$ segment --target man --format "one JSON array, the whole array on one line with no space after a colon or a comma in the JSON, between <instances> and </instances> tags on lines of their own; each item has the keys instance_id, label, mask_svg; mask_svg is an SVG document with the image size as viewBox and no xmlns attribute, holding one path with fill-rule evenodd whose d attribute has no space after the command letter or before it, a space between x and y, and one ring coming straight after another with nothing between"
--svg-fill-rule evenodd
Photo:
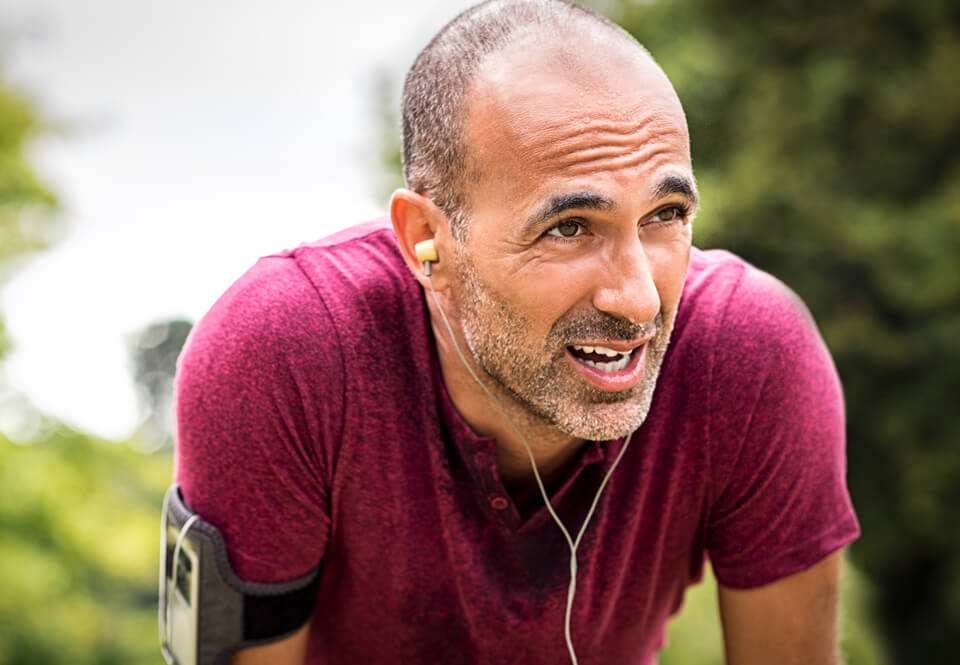
<instances>
[{"instance_id":1,"label":"man","mask_svg":"<svg viewBox=\"0 0 960 665\"><path fill-rule=\"evenodd\" d=\"M376 221L262 260L227 292L197 327L183 356L178 379L178 478L187 503L224 534L232 567L245 580L275 584L320 569L316 606L309 624L283 641L237 653L235 663L562 663L654 663L666 623L709 556L717 576L727 661L734 664L836 663L835 612L841 548L859 534L844 484L842 400L835 370L807 313L784 286L729 254L691 249L691 224L698 202L683 111L669 81L641 46L613 24L575 5L552 0L483 3L454 20L419 54L404 89L404 166L408 187L393 194L389 225ZM596 499L596 512L572 556L557 520L575 537ZM436 254L427 263L416 247L427 240ZM577 594L567 596L573 567Z\"/></svg>"}]
</instances>

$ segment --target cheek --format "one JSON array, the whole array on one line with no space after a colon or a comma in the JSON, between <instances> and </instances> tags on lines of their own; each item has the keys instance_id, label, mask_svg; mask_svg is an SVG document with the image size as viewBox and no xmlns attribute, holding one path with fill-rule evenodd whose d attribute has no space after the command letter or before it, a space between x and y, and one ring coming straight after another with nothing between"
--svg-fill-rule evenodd
<instances>
[{"instance_id":1,"label":"cheek","mask_svg":"<svg viewBox=\"0 0 960 665\"><path fill-rule=\"evenodd\" d=\"M667 243L654 245L647 250L647 257L653 279L660 297L663 309L670 310L676 307L682 292L688 267L691 248L691 239L688 225L685 233Z\"/></svg>"},{"instance_id":2,"label":"cheek","mask_svg":"<svg viewBox=\"0 0 960 665\"><path fill-rule=\"evenodd\" d=\"M596 269L588 261L544 264L534 269L528 269L510 285L505 290L504 297L525 316L534 328L533 334L540 336L546 335L556 322L580 302L586 299L589 293L589 285L596 280Z\"/></svg>"}]
</instances>

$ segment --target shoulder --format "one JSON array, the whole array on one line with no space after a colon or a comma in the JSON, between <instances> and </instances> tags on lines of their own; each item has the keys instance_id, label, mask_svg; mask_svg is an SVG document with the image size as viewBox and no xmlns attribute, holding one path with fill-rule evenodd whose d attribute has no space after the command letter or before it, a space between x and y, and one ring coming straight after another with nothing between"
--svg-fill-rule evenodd
<instances>
[{"instance_id":1,"label":"shoulder","mask_svg":"<svg viewBox=\"0 0 960 665\"><path fill-rule=\"evenodd\" d=\"M399 251L394 232L387 219L382 218L340 232L318 241L302 245L289 253L296 262L306 279L320 295L335 320L347 319L352 324L356 324L355 315L358 309L375 313L384 308L391 309L403 306L410 298L418 299L420 291Z\"/></svg>"},{"instance_id":2,"label":"shoulder","mask_svg":"<svg viewBox=\"0 0 960 665\"><path fill-rule=\"evenodd\" d=\"M322 440L330 444L340 439L348 366L344 359L356 343L355 329L369 316L370 308L363 304L364 291L377 291L370 283L382 281L368 256L389 256L391 237L378 224L351 228L321 241L261 258L226 290L192 331L179 360L176 382L176 405L181 447L186 448L217 433L225 441L236 440L241 433L249 441L251 433L268 440L277 429L302 430L301 442Z\"/></svg>"},{"instance_id":3,"label":"shoulder","mask_svg":"<svg viewBox=\"0 0 960 665\"><path fill-rule=\"evenodd\" d=\"M275 374L282 358L294 362L304 357L303 350L309 349L314 360L335 360L336 346L329 336L316 334L330 329L329 318L317 293L291 256L279 254L262 258L228 288L193 329L181 356L178 368L180 388L185 380L221 381L229 378L252 384L258 383Z\"/></svg>"},{"instance_id":4,"label":"shoulder","mask_svg":"<svg viewBox=\"0 0 960 665\"><path fill-rule=\"evenodd\" d=\"M338 364L342 336L350 325L358 322L358 312L364 311L363 302L404 283L405 267L396 248L392 230L379 220L350 228L318 241L263 257L227 289L194 329L185 350L185 362L203 360L211 369L215 366L241 366L253 371L262 366L273 374L278 369L277 362L324 364L328 367Z\"/></svg>"},{"instance_id":5,"label":"shoulder","mask_svg":"<svg viewBox=\"0 0 960 665\"><path fill-rule=\"evenodd\" d=\"M845 422L842 389L834 363L812 317L800 298L779 280L726 251L698 252L691 264L689 287L693 297L687 303L687 336L698 342L697 353L686 353L689 362L701 364L713 473L715 496L719 496L745 466L749 467L772 455L792 455L797 461L810 457L843 455Z\"/></svg>"},{"instance_id":6,"label":"shoulder","mask_svg":"<svg viewBox=\"0 0 960 665\"><path fill-rule=\"evenodd\" d=\"M692 264L693 291L702 306L691 313L690 324L710 330L707 414L709 423L710 491L711 502L708 547L717 578L725 585L739 589L761 585L802 570L857 536L858 529L845 486L845 420L841 385L830 354L808 309L796 294L776 278L727 252L703 252Z\"/></svg>"},{"instance_id":7,"label":"shoulder","mask_svg":"<svg viewBox=\"0 0 960 665\"><path fill-rule=\"evenodd\" d=\"M694 250L681 304L677 327L684 326L688 335L699 338L704 351L712 357L715 370L729 369L742 376L755 378L773 369L773 365L783 366L789 362L830 361L825 346L810 312L800 298L781 281L725 250Z\"/></svg>"},{"instance_id":8,"label":"shoulder","mask_svg":"<svg viewBox=\"0 0 960 665\"><path fill-rule=\"evenodd\" d=\"M364 225L315 243L263 257L228 288L193 330L178 364L175 401L177 425L177 476L189 504L223 532L233 562L242 578L269 581L290 579L313 567L323 554L329 522L329 493L344 435L349 373L356 374L354 323L372 317L363 292L377 293L392 272L376 266L376 258L389 267L392 236L379 225Z\"/></svg>"},{"instance_id":9,"label":"shoulder","mask_svg":"<svg viewBox=\"0 0 960 665\"><path fill-rule=\"evenodd\" d=\"M782 324L812 325L812 319L805 305L793 291L778 279L726 250L705 250L693 249L682 302L695 301L700 309L707 309L710 315L721 317L725 326L732 326L739 331L745 325L762 325L764 330L776 328Z\"/></svg>"},{"instance_id":10,"label":"shoulder","mask_svg":"<svg viewBox=\"0 0 960 665\"><path fill-rule=\"evenodd\" d=\"M269 459L278 447L291 442L276 440L291 437L300 445L309 446L322 432L328 440L337 438L340 425L338 414L343 400L343 354L336 329L317 291L305 275L290 252L263 257L230 286L192 330L178 362L175 384L175 405L180 473L219 467L227 461L237 464L258 458ZM322 428L312 421L322 418Z\"/></svg>"},{"instance_id":11,"label":"shoulder","mask_svg":"<svg viewBox=\"0 0 960 665\"><path fill-rule=\"evenodd\" d=\"M732 421L749 414L746 405L782 407L779 413L785 415L799 405L826 407L835 415L843 415L839 382L832 359L810 312L798 296L778 279L728 252L720 250L696 251L693 256L681 306L687 336L697 339L709 366L711 397L709 408L717 421L726 416Z\"/></svg>"}]
</instances>

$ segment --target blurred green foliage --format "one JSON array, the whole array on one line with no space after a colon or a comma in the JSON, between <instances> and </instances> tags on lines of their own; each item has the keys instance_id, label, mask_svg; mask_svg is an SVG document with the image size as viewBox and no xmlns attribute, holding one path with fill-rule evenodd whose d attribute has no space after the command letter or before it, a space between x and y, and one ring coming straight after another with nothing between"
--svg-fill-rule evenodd
<instances>
[{"instance_id":1,"label":"blurred green foliage","mask_svg":"<svg viewBox=\"0 0 960 665\"><path fill-rule=\"evenodd\" d=\"M50 190L41 183L28 162L27 145L43 130L44 125L26 97L5 83L0 71L0 284L8 274L15 259L47 246L56 227L52 213L57 208L57 200ZM0 360L8 350L9 343L3 322L0 315Z\"/></svg>"},{"instance_id":2,"label":"blurred green foliage","mask_svg":"<svg viewBox=\"0 0 960 665\"><path fill-rule=\"evenodd\" d=\"M15 409L18 422L29 423L27 439L15 443L0 433L0 665L108 665L161 663L156 628L160 502L173 472L170 455L142 455L124 443L107 442L73 431L32 410L28 402L5 387L0 374L0 405ZM48 246L56 229L56 199L29 165L29 144L46 127L25 96L16 92L0 78L0 278L5 277L22 257ZM0 317L0 356L7 349Z\"/></svg>"},{"instance_id":3,"label":"blurred green foliage","mask_svg":"<svg viewBox=\"0 0 960 665\"><path fill-rule=\"evenodd\" d=\"M142 455L125 444L96 439L56 425L42 439L20 446L0 435L0 579L4 587L0 597L0 665L62 665L161 664L157 636L157 577L159 545L159 507L172 472L170 455Z\"/></svg>"},{"instance_id":4,"label":"blurred green foliage","mask_svg":"<svg viewBox=\"0 0 960 665\"><path fill-rule=\"evenodd\" d=\"M127 343L131 362L132 376L136 389L142 420L135 436L145 452L152 452L165 448L173 448L175 426L173 414L173 385L176 372L176 362L192 328L192 322L184 319L168 319L153 322L128 337Z\"/></svg>"},{"instance_id":5,"label":"blurred green foliage","mask_svg":"<svg viewBox=\"0 0 960 665\"><path fill-rule=\"evenodd\" d=\"M376 75L372 89L372 95L374 99L374 106L377 110L376 144L377 148L377 159L374 163L374 171L376 178L375 192L383 202L387 202L395 189L405 186L402 171L402 143L399 90L402 83L396 82L388 69L381 69Z\"/></svg>"},{"instance_id":6,"label":"blurred green foliage","mask_svg":"<svg viewBox=\"0 0 960 665\"><path fill-rule=\"evenodd\" d=\"M960 630L960 534L954 513L960 504L960 422L955 405L960 386L960 128L960 3L948 0L893 0L733 1L675 0L668 2L607 2L604 9L648 47L673 81L688 114L695 167L704 206L694 226L698 246L727 248L782 279L802 296L817 319L843 379L848 408L849 483L865 534L850 556L876 587L876 612L896 663L956 663L953 642Z\"/></svg>"},{"instance_id":7,"label":"blurred green foliage","mask_svg":"<svg viewBox=\"0 0 960 665\"><path fill-rule=\"evenodd\" d=\"M50 190L42 184L28 162L27 145L45 128L43 123L26 98L4 82L0 75L0 278L4 277L11 262L16 258L28 252L44 248L50 241L52 232L55 227L54 218L49 214L56 208L57 200Z\"/></svg>"}]
</instances>

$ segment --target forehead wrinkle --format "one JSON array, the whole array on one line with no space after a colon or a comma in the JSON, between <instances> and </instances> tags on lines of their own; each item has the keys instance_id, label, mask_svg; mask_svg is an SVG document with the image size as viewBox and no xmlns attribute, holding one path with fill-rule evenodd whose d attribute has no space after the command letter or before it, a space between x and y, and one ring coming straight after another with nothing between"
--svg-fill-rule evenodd
<instances>
[{"instance_id":1,"label":"forehead wrinkle","mask_svg":"<svg viewBox=\"0 0 960 665\"><path fill-rule=\"evenodd\" d=\"M592 137L581 135L573 138L566 144L558 142L550 146L541 158L544 165L549 164L551 168L574 169L596 167L598 163L609 162L611 167L628 168L649 161L662 154L671 153L676 154L677 145L684 137L674 128L664 128L648 132L642 137L629 136L599 145ZM582 144L581 148L569 145L569 143Z\"/></svg>"},{"instance_id":2,"label":"forehead wrinkle","mask_svg":"<svg viewBox=\"0 0 960 665\"><path fill-rule=\"evenodd\" d=\"M526 142L533 144L560 145L585 141L623 145L649 141L668 134L675 134L679 137L685 137L684 131L659 113L649 115L643 119L637 120L631 115L630 119L622 122L586 117L574 117L565 116L554 120L533 117L533 114L513 112L513 118L505 121L506 132L521 140L527 127L532 126L538 127L532 138ZM516 126L522 128L518 132Z\"/></svg>"},{"instance_id":3,"label":"forehead wrinkle","mask_svg":"<svg viewBox=\"0 0 960 665\"><path fill-rule=\"evenodd\" d=\"M609 136L614 141L619 137L629 137L643 135L645 131L657 132L658 128L663 129L670 129L670 123L666 122L655 114L650 114L639 120L632 114L624 112L626 119L622 121L610 119L596 119L589 116L578 118L567 119L545 125L548 129L556 129L560 134L558 140L570 139L586 135L599 138Z\"/></svg>"},{"instance_id":4,"label":"forehead wrinkle","mask_svg":"<svg viewBox=\"0 0 960 665\"><path fill-rule=\"evenodd\" d=\"M468 147L468 161L473 165L474 181L484 196L503 197L507 191L526 201L526 205L535 205L533 193L524 184L533 174L544 183L559 178L638 169L646 170L664 162L673 162L682 169L690 166L688 135L684 114L672 88L661 71L619 62L600 64L591 58L589 69L571 71L571 67L561 67L545 53L528 49L501 55L487 63L473 83L465 131Z\"/></svg>"},{"instance_id":5,"label":"forehead wrinkle","mask_svg":"<svg viewBox=\"0 0 960 665\"><path fill-rule=\"evenodd\" d=\"M614 157L639 150L643 151L658 145L677 145L686 146L686 135L682 128L661 118L648 118L641 122L619 123L592 123L584 128L585 123L567 120L544 126L526 141L521 141L521 136L516 136L518 150L533 154L540 153L542 160L579 161L578 154L583 155L588 162L605 156Z\"/></svg>"},{"instance_id":6,"label":"forehead wrinkle","mask_svg":"<svg viewBox=\"0 0 960 665\"><path fill-rule=\"evenodd\" d=\"M656 167L661 161L670 161L673 152L667 148L659 147L651 147L649 150L637 153L629 153L617 158L607 160L604 164L604 156L597 156L589 160L579 160L559 166L571 175L587 174L601 170L610 171L626 171L642 165Z\"/></svg>"}]
</instances>

